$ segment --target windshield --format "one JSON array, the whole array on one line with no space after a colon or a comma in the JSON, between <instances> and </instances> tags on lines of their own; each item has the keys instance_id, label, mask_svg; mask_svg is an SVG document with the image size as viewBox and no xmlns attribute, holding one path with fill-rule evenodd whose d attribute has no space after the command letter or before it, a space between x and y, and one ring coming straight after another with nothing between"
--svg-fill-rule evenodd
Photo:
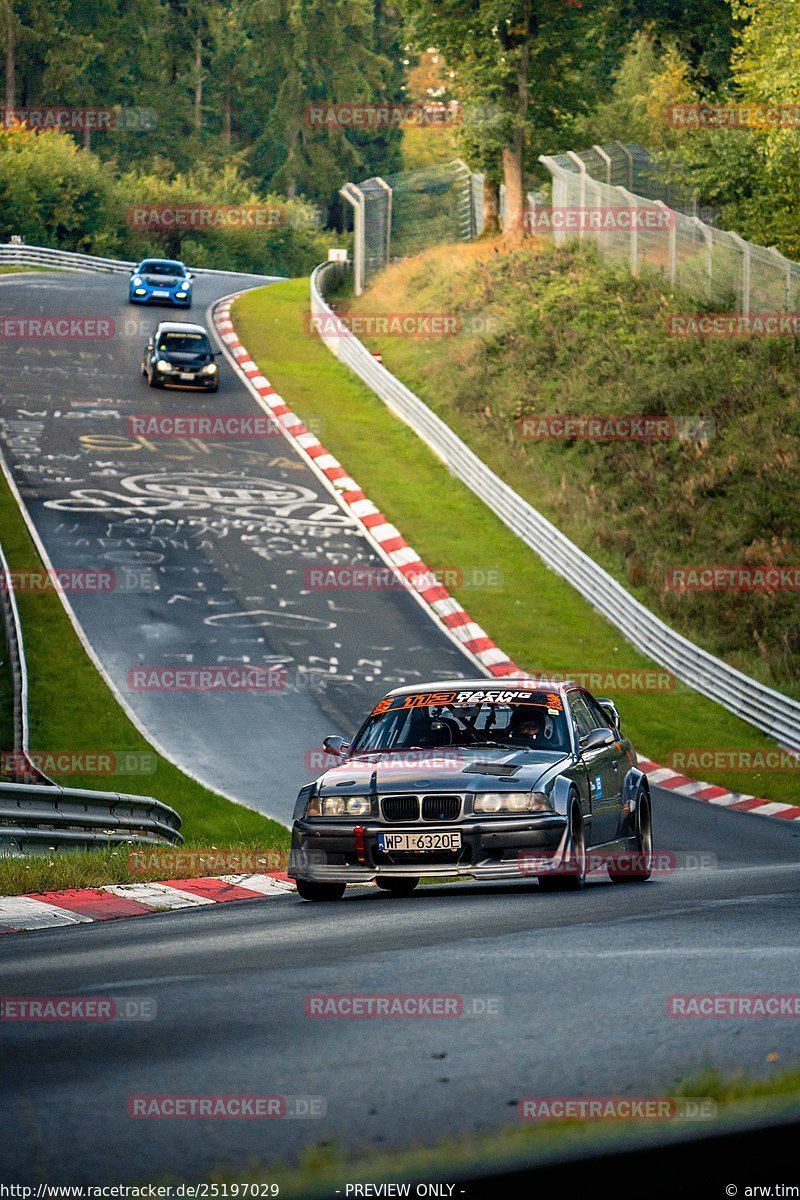
<instances>
[{"instance_id":1,"label":"windshield","mask_svg":"<svg viewBox=\"0 0 800 1200\"><path fill-rule=\"evenodd\" d=\"M212 349L208 337L203 333L181 332L167 332L160 335L157 348L160 352L171 353L212 354Z\"/></svg>"},{"instance_id":2,"label":"windshield","mask_svg":"<svg viewBox=\"0 0 800 1200\"><path fill-rule=\"evenodd\" d=\"M186 274L186 269L183 264L176 261L162 260L144 260L139 268L139 273L144 273L175 276L174 275L182 276Z\"/></svg>"},{"instance_id":3,"label":"windshield","mask_svg":"<svg viewBox=\"0 0 800 1200\"><path fill-rule=\"evenodd\" d=\"M386 698L377 705L352 744L351 753L379 750L385 751L453 746L464 747L496 744L503 748L569 751L570 744L561 696L555 693L523 691L496 691L476 692L471 690L407 694Z\"/></svg>"}]
</instances>

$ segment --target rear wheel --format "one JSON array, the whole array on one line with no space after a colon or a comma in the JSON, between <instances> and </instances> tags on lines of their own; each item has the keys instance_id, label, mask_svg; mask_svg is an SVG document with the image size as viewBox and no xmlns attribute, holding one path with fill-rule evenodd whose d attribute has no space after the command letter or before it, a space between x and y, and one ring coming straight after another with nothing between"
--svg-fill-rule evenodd
<instances>
[{"instance_id":1,"label":"rear wheel","mask_svg":"<svg viewBox=\"0 0 800 1200\"><path fill-rule=\"evenodd\" d=\"M641 883L650 879L652 868L652 815L649 794L642 786L637 794L636 807L636 849L609 864L609 877L615 883Z\"/></svg>"},{"instance_id":2,"label":"rear wheel","mask_svg":"<svg viewBox=\"0 0 800 1200\"><path fill-rule=\"evenodd\" d=\"M419 882L419 878L402 878L378 877L376 881L377 886L388 893L392 896L398 898L403 898L409 896L417 886Z\"/></svg>"},{"instance_id":3,"label":"rear wheel","mask_svg":"<svg viewBox=\"0 0 800 1200\"><path fill-rule=\"evenodd\" d=\"M338 901L343 897L346 885L342 883L320 883L298 878L296 882L297 890L301 899L310 901L323 902Z\"/></svg>"},{"instance_id":4,"label":"rear wheel","mask_svg":"<svg viewBox=\"0 0 800 1200\"><path fill-rule=\"evenodd\" d=\"M580 890L585 884L587 866L584 826L577 797L575 796L570 811L569 839L564 863L559 873L538 876L540 890L550 892Z\"/></svg>"}]
</instances>

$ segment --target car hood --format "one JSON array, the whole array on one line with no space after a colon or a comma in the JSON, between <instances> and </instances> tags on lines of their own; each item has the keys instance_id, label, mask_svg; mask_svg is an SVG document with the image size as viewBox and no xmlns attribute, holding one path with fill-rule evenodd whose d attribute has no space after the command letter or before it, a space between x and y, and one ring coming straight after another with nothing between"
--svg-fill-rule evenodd
<instances>
[{"instance_id":1,"label":"car hood","mask_svg":"<svg viewBox=\"0 0 800 1200\"><path fill-rule=\"evenodd\" d=\"M202 365L213 361L213 354L204 352L200 353L169 351L156 351L157 357L176 365L182 366L183 365L189 366Z\"/></svg>"},{"instance_id":2,"label":"car hood","mask_svg":"<svg viewBox=\"0 0 800 1200\"><path fill-rule=\"evenodd\" d=\"M331 768L319 777L318 788L321 795L378 793L387 794L412 791L474 793L489 791L527 791L535 788L545 777L555 773L571 759L563 752L488 747L472 748L459 747L391 753L377 752L357 756Z\"/></svg>"}]
</instances>

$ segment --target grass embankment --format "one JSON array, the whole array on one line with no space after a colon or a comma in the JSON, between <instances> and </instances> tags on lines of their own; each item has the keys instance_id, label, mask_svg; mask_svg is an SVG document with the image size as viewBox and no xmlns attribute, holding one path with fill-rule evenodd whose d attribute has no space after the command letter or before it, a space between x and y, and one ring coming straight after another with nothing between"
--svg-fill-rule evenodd
<instances>
[{"instance_id":1,"label":"grass embankment","mask_svg":"<svg viewBox=\"0 0 800 1200\"><path fill-rule=\"evenodd\" d=\"M251 1179L279 1183L281 1196L311 1199L316 1196L333 1195L345 1180L350 1184L454 1177L476 1169L490 1170L530 1165L558 1156L568 1157L582 1153L612 1151L623 1142L638 1147L655 1146L679 1127L693 1132L712 1131L723 1121L744 1123L755 1117L776 1119L800 1105L800 1069L790 1069L760 1080L741 1075L727 1076L711 1071L690 1075L677 1082L669 1096L714 1100L717 1106L716 1116L708 1121L576 1120L531 1122L522 1120L492 1133L470 1133L446 1139L432 1146L416 1146L406 1150L349 1155L333 1144L309 1148L299 1166L276 1166L252 1172ZM234 1177L222 1172L211 1177L221 1182ZM235 1178L242 1181L241 1171Z\"/></svg>"},{"instance_id":2,"label":"grass embankment","mask_svg":"<svg viewBox=\"0 0 800 1200\"><path fill-rule=\"evenodd\" d=\"M406 425L391 415L382 403L307 330L308 280L294 280L249 293L236 302L233 314L239 336L271 382L378 505L432 568L456 568L467 579L480 579L480 572L493 571L499 586L452 587L457 598L507 653L528 670L540 672L635 670L652 667L563 580L547 568L466 487L459 482ZM687 689L664 691L635 691L617 695L627 731L639 749L663 763L674 748L731 747L770 748L773 744L720 707ZM790 802L799 800L792 775L703 771L703 777L735 789Z\"/></svg>"},{"instance_id":3,"label":"grass embankment","mask_svg":"<svg viewBox=\"0 0 800 1200\"><path fill-rule=\"evenodd\" d=\"M388 268L350 308L361 313L443 312L461 317L464 331L487 319L497 324L494 333L425 339L393 336L366 338L367 344L500 475L639 598L685 634L749 675L800 698L800 611L795 590L678 592L665 584L672 568L696 565L800 566L799 444L800 432L800 358L794 338L680 338L667 334L668 315L708 308L687 294L669 294L663 279L610 268L576 243L560 249L538 240L521 248L488 241L471 246L439 247ZM519 420L552 414L607 417L628 415L682 418L702 415L712 427L707 441L533 441L520 436Z\"/></svg>"},{"instance_id":4,"label":"grass embankment","mask_svg":"<svg viewBox=\"0 0 800 1200\"><path fill-rule=\"evenodd\" d=\"M83 649L55 592L22 593L17 596L29 674L29 706L32 751L149 752L155 762L154 773L130 775L72 775L56 779L65 786L151 795L177 810L182 818L185 847L286 848L289 834L284 827L260 814L228 800L196 783L164 758L156 754L128 718ZM69 852L20 860L0 860L0 895L52 887L88 886L169 877L171 872L154 866L152 870L132 871L128 864L129 847L116 851ZM45 570L4 477L0 474L0 526L3 548L12 572ZM10 695L7 683L0 690L0 726L5 736L2 749L11 749ZM204 867L187 868L186 876L209 873Z\"/></svg>"}]
</instances>

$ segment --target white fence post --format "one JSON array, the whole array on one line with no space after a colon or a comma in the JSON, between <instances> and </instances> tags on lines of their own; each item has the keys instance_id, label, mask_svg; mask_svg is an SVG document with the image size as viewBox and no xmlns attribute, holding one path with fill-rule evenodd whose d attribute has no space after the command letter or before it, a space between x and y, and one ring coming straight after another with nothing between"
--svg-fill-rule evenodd
<instances>
[{"instance_id":1,"label":"white fence post","mask_svg":"<svg viewBox=\"0 0 800 1200\"><path fill-rule=\"evenodd\" d=\"M742 286L741 309L742 315L746 316L750 315L751 307L751 255L750 244L737 234L729 231L729 235L742 252Z\"/></svg>"},{"instance_id":2,"label":"white fence post","mask_svg":"<svg viewBox=\"0 0 800 1200\"><path fill-rule=\"evenodd\" d=\"M347 183L340 190L340 195L353 207L354 219L354 291L357 296L362 294L364 289L365 233L365 227L364 214L365 200L363 193L353 183Z\"/></svg>"},{"instance_id":3,"label":"white fence post","mask_svg":"<svg viewBox=\"0 0 800 1200\"><path fill-rule=\"evenodd\" d=\"M638 274L638 231L633 213L637 205L637 197L626 189L621 187L617 189L623 196L631 212L630 249L630 268L633 275Z\"/></svg>"},{"instance_id":4,"label":"white fence post","mask_svg":"<svg viewBox=\"0 0 800 1200\"><path fill-rule=\"evenodd\" d=\"M579 240L583 241L584 235L584 213L586 206L586 192L587 170L586 165L578 155L569 150L568 155L577 165L580 175L579 206L581 211L579 225Z\"/></svg>"},{"instance_id":5,"label":"white fence post","mask_svg":"<svg viewBox=\"0 0 800 1200\"><path fill-rule=\"evenodd\" d=\"M676 282L677 274L677 217L674 211L669 208L661 199L654 202L661 211L668 213L672 213L672 220L669 226L668 232L669 236L668 240L669 258L669 278L670 284L673 288Z\"/></svg>"}]
</instances>

